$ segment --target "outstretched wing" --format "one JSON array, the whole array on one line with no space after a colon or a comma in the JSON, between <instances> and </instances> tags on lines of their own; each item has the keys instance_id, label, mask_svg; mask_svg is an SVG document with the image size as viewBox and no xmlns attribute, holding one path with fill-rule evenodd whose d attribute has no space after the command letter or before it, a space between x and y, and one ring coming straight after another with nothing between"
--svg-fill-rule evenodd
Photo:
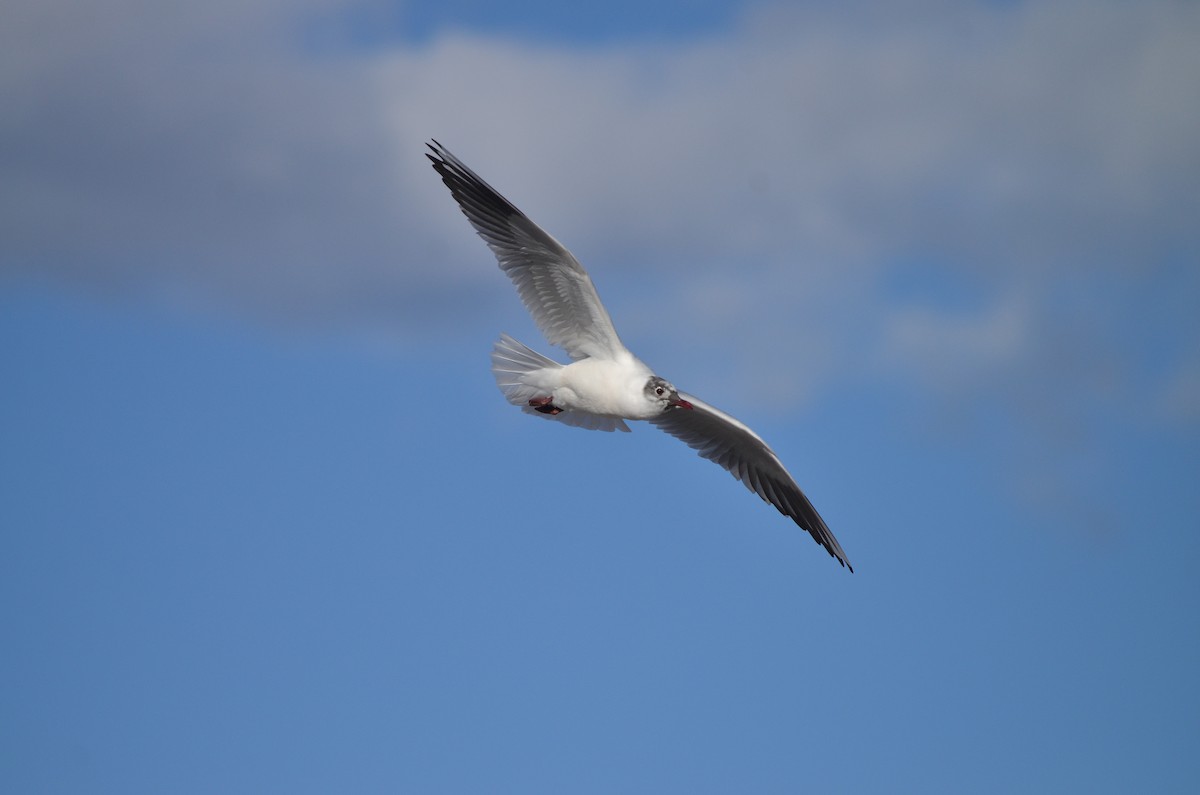
<instances>
[{"instance_id":1,"label":"outstretched wing","mask_svg":"<svg viewBox=\"0 0 1200 795\"><path fill-rule=\"evenodd\" d=\"M666 432L678 438L697 451L701 456L722 466L750 489L806 531L834 557L852 572L852 568L841 546L803 492L768 445L748 427L736 419L692 396L681 392L679 396L692 405L692 410L682 409L670 410L650 421Z\"/></svg>"},{"instance_id":2,"label":"outstretched wing","mask_svg":"<svg viewBox=\"0 0 1200 795\"><path fill-rule=\"evenodd\" d=\"M572 254L437 142L428 145L432 153L427 155L466 217L495 255L501 268L513 281L525 306L550 343L563 348L571 358L577 360L585 357L610 358L625 350L588 274Z\"/></svg>"}]
</instances>

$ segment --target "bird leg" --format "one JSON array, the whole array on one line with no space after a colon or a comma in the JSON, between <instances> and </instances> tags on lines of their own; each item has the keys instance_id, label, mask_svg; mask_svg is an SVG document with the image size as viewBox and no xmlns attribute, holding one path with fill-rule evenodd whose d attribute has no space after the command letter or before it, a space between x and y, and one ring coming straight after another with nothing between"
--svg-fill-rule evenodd
<instances>
[{"instance_id":1,"label":"bird leg","mask_svg":"<svg viewBox=\"0 0 1200 795\"><path fill-rule=\"evenodd\" d=\"M528 401L528 405L532 407L538 412L551 415L556 415L562 412L562 408L552 405L552 397L546 396L547 397L533 398Z\"/></svg>"}]
</instances>

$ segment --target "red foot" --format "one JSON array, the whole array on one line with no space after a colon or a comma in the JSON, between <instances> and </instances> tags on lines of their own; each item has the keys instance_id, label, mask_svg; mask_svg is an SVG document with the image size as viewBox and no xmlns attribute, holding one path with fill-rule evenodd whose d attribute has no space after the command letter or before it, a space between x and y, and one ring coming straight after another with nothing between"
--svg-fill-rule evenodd
<instances>
[{"instance_id":1,"label":"red foot","mask_svg":"<svg viewBox=\"0 0 1200 795\"><path fill-rule=\"evenodd\" d=\"M528 401L528 405L532 407L538 412L553 415L560 413L564 410L556 406L552 405L552 397L533 398Z\"/></svg>"}]
</instances>

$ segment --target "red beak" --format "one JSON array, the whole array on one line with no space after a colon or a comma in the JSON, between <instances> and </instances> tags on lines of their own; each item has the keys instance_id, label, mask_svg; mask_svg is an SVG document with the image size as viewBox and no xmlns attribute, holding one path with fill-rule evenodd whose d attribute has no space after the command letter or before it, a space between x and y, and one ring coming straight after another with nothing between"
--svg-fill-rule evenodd
<instances>
[{"instance_id":1,"label":"red beak","mask_svg":"<svg viewBox=\"0 0 1200 795\"><path fill-rule=\"evenodd\" d=\"M694 408L691 403L681 398L677 398L677 399L669 401L668 405L673 407L691 410Z\"/></svg>"}]
</instances>

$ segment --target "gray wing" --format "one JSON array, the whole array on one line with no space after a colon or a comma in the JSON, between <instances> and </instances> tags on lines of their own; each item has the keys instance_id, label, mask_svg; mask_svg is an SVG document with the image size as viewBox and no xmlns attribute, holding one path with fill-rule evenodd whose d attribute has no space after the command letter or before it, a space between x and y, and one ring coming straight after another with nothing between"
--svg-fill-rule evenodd
<instances>
[{"instance_id":1,"label":"gray wing","mask_svg":"<svg viewBox=\"0 0 1200 795\"><path fill-rule=\"evenodd\" d=\"M525 306L550 343L563 348L575 361L584 357L613 358L624 348L588 274L572 254L436 141L431 141L427 156L471 224L495 255L501 268L513 281Z\"/></svg>"},{"instance_id":2,"label":"gray wing","mask_svg":"<svg viewBox=\"0 0 1200 795\"><path fill-rule=\"evenodd\" d=\"M692 404L692 410L680 408L670 410L649 421L698 451L699 455L722 466L750 489L806 531L834 557L853 572L852 568L841 546L803 492L768 445L748 427L736 419L690 395L680 392L680 397Z\"/></svg>"}]
</instances>

